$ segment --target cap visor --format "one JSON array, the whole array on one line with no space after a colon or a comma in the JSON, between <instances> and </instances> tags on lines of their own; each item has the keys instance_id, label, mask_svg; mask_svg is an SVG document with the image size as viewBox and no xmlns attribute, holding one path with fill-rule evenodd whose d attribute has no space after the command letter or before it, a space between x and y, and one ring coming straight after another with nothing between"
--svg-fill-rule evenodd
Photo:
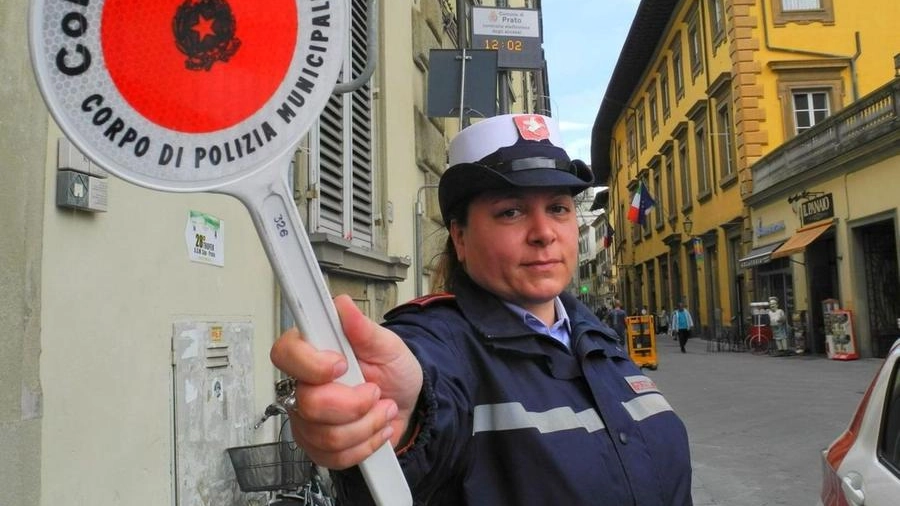
<instances>
[{"instance_id":1,"label":"cap visor","mask_svg":"<svg viewBox=\"0 0 900 506\"><path fill-rule=\"evenodd\" d=\"M569 187L575 195L590 186L593 181L590 169L580 160L573 160L572 164L576 174L562 170L543 168L513 171L503 174L482 165L466 163L456 165L447 169L441 178L439 188L439 197L441 209L446 222L447 213L460 202L485 191L516 187L529 188L552 187Z\"/></svg>"}]
</instances>

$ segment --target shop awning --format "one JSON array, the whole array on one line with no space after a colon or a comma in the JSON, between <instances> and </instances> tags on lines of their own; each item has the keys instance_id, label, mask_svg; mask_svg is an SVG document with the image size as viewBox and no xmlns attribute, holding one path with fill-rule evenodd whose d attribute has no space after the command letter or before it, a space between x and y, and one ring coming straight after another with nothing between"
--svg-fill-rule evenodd
<instances>
[{"instance_id":1,"label":"shop awning","mask_svg":"<svg viewBox=\"0 0 900 506\"><path fill-rule=\"evenodd\" d=\"M770 255L772 259L788 256L797 253L801 252L811 243L830 228L833 223L833 219L829 219L813 223L797 229L796 233Z\"/></svg>"},{"instance_id":2,"label":"shop awning","mask_svg":"<svg viewBox=\"0 0 900 506\"><path fill-rule=\"evenodd\" d=\"M763 246L752 249L748 255L739 259L739 264L740 268L749 268L769 262L773 251L783 244L783 242L778 242Z\"/></svg>"}]
</instances>

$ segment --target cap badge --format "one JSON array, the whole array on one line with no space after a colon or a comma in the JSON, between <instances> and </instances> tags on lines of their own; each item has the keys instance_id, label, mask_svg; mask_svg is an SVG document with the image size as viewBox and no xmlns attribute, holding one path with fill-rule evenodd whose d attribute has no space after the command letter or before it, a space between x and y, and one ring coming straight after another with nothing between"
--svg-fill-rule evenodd
<instances>
[{"instance_id":1,"label":"cap badge","mask_svg":"<svg viewBox=\"0 0 900 506\"><path fill-rule=\"evenodd\" d=\"M549 130L543 117L536 115L520 115L513 118L520 136L523 140L538 141L549 139Z\"/></svg>"}]
</instances>

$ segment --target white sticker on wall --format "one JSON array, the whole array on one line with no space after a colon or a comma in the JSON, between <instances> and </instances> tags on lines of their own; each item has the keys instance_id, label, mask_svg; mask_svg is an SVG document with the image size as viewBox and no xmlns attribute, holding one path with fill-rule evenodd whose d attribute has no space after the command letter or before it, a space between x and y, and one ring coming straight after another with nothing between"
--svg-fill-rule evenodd
<instances>
[{"instance_id":1,"label":"white sticker on wall","mask_svg":"<svg viewBox=\"0 0 900 506\"><path fill-rule=\"evenodd\" d=\"M224 221L209 214L190 210L185 231L185 239L190 261L210 264L218 266L224 266L225 255L224 248Z\"/></svg>"}]
</instances>

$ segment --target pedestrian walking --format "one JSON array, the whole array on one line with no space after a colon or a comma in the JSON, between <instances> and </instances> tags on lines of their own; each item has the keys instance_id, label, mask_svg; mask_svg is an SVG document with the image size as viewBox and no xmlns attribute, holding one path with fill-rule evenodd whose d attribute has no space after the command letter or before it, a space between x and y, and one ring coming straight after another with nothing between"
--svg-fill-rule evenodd
<instances>
[{"instance_id":1,"label":"pedestrian walking","mask_svg":"<svg viewBox=\"0 0 900 506\"><path fill-rule=\"evenodd\" d=\"M666 335L669 330L669 316L664 306L657 311L655 319L655 331L657 335Z\"/></svg>"},{"instance_id":2,"label":"pedestrian walking","mask_svg":"<svg viewBox=\"0 0 900 506\"><path fill-rule=\"evenodd\" d=\"M626 320L627 314L625 310L623 309L621 301L615 300L613 309L608 314L610 326L615 330L620 344L624 345L626 341Z\"/></svg>"},{"instance_id":3,"label":"pedestrian walking","mask_svg":"<svg viewBox=\"0 0 900 506\"><path fill-rule=\"evenodd\" d=\"M684 302L679 302L676 309L671 316L670 326L676 334L681 352L686 353L685 345L691 334L694 324L690 313L684 306Z\"/></svg>"},{"instance_id":4,"label":"pedestrian walking","mask_svg":"<svg viewBox=\"0 0 900 506\"><path fill-rule=\"evenodd\" d=\"M609 310L606 306L606 305L601 303L601 305L596 309L595 314L600 321L605 322L607 319L608 312Z\"/></svg>"}]
</instances>

